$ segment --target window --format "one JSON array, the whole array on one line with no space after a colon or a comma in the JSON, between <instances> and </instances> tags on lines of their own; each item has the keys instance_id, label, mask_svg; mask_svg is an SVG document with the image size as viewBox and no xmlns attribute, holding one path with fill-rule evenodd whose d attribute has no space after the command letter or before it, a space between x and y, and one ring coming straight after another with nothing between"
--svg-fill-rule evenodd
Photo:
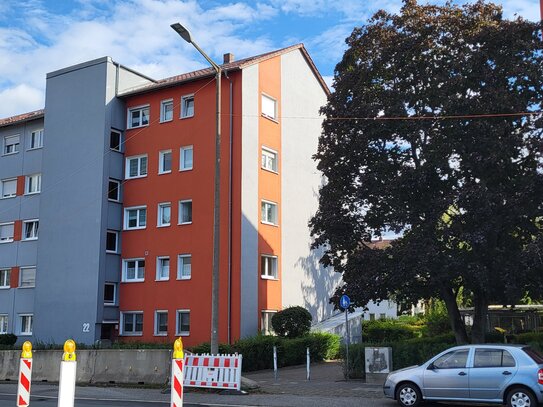
<instances>
[{"instance_id":1,"label":"window","mask_svg":"<svg viewBox=\"0 0 543 407\"><path fill-rule=\"evenodd\" d=\"M274 333L272 325L271 320L273 316L277 311L271 310L263 310L261 313L261 332L265 335L273 335Z\"/></svg>"},{"instance_id":2,"label":"window","mask_svg":"<svg viewBox=\"0 0 543 407\"><path fill-rule=\"evenodd\" d=\"M179 201L179 224L188 224L192 223L192 201L190 200Z\"/></svg>"},{"instance_id":3,"label":"window","mask_svg":"<svg viewBox=\"0 0 543 407\"><path fill-rule=\"evenodd\" d=\"M278 225L277 204L272 202L262 200L261 205L261 219L262 223L274 225Z\"/></svg>"},{"instance_id":4,"label":"window","mask_svg":"<svg viewBox=\"0 0 543 407\"><path fill-rule=\"evenodd\" d=\"M36 220L28 220L23 222L23 240L34 240L38 239L39 220L35 219Z\"/></svg>"},{"instance_id":5,"label":"window","mask_svg":"<svg viewBox=\"0 0 543 407\"><path fill-rule=\"evenodd\" d=\"M160 121L163 122L171 121L173 118L173 100L169 99L171 100L165 100L161 102L161 114Z\"/></svg>"},{"instance_id":6,"label":"window","mask_svg":"<svg viewBox=\"0 0 543 407\"><path fill-rule=\"evenodd\" d=\"M35 174L27 176L26 175L25 182L25 194L32 194L39 193L41 190L41 174Z\"/></svg>"},{"instance_id":7,"label":"window","mask_svg":"<svg viewBox=\"0 0 543 407\"><path fill-rule=\"evenodd\" d=\"M17 179L5 179L7 180L2 180L1 187L1 198L9 198L14 197L16 196L17 184Z\"/></svg>"},{"instance_id":8,"label":"window","mask_svg":"<svg viewBox=\"0 0 543 407\"><path fill-rule=\"evenodd\" d=\"M35 287L36 267L23 267L25 268L20 268L20 277L19 288L30 288Z\"/></svg>"},{"instance_id":9,"label":"window","mask_svg":"<svg viewBox=\"0 0 543 407\"><path fill-rule=\"evenodd\" d=\"M190 279L191 277L191 255L189 254L185 254L183 255L179 255L178 258L178 264L177 279L181 280L186 279Z\"/></svg>"},{"instance_id":10,"label":"window","mask_svg":"<svg viewBox=\"0 0 543 407\"><path fill-rule=\"evenodd\" d=\"M0 288L10 288L10 282L11 270L9 269L0 269Z\"/></svg>"},{"instance_id":11,"label":"window","mask_svg":"<svg viewBox=\"0 0 543 407\"><path fill-rule=\"evenodd\" d=\"M0 334L7 334L8 332L8 315L0 315Z\"/></svg>"},{"instance_id":12,"label":"window","mask_svg":"<svg viewBox=\"0 0 543 407\"><path fill-rule=\"evenodd\" d=\"M140 107L129 109L128 120L128 128L135 128L148 125L149 123L149 106Z\"/></svg>"},{"instance_id":13,"label":"window","mask_svg":"<svg viewBox=\"0 0 543 407\"><path fill-rule=\"evenodd\" d=\"M274 151L263 147L262 150L262 162L261 164L262 168L273 172L277 172L277 152Z\"/></svg>"},{"instance_id":14,"label":"window","mask_svg":"<svg viewBox=\"0 0 543 407\"><path fill-rule=\"evenodd\" d=\"M515 361L512 356L509 352L505 350L495 349L475 349L474 366L476 368L506 367L515 367Z\"/></svg>"},{"instance_id":15,"label":"window","mask_svg":"<svg viewBox=\"0 0 543 407\"><path fill-rule=\"evenodd\" d=\"M277 104L276 100L268 96L263 94L262 97L262 105L261 107L263 116L275 120L277 119L277 110L276 106Z\"/></svg>"},{"instance_id":16,"label":"window","mask_svg":"<svg viewBox=\"0 0 543 407\"><path fill-rule=\"evenodd\" d=\"M119 202L120 200L120 194L121 182L117 180L111 179L109 179L108 186L108 200Z\"/></svg>"},{"instance_id":17,"label":"window","mask_svg":"<svg viewBox=\"0 0 543 407\"><path fill-rule=\"evenodd\" d=\"M145 265L145 259L132 259L128 260L123 260L123 281L127 282L131 282L144 281Z\"/></svg>"},{"instance_id":18,"label":"window","mask_svg":"<svg viewBox=\"0 0 543 407\"><path fill-rule=\"evenodd\" d=\"M115 283L105 283L104 286L104 305L115 305L116 303L116 291L117 291Z\"/></svg>"},{"instance_id":19,"label":"window","mask_svg":"<svg viewBox=\"0 0 543 407\"><path fill-rule=\"evenodd\" d=\"M118 232L116 231L108 230L106 234L106 252L113 253L118 253Z\"/></svg>"},{"instance_id":20,"label":"window","mask_svg":"<svg viewBox=\"0 0 543 407\"><path fill-rule=\"evenodd\" d=\"M434 367L440 369L465 368L469 351L470 350L464 349L449 352L441 356L433 362Z\"/></svg>"},{"instance_id":21,"label":"window","mask_svg":"<svg viewBox=\"0 0 543 407\"><path fill-rule=\"evenodd\" d=\"M167 173L171 173L172 163L172 151L170 150L166 150L164 151L160 151L159 154L159 174Z\"/></svg>"},{"instance_id":22,"label":"window","mask_svg":"<svg viewBox=\"0 0 543 407\"><path fill-rule=\"evenodd\" d=\"M126 179L134 178L143 177L147 175L147 155L140 155L142 156L127 157L126 160L126 170L125 168Z\"/></svg>"},{"instance_id":23,"label":"window","mask_svg":"<svg viewBox=\"0 0 543 407\"><path fill-rule=\"evenodd\" d=\"M177 310L176 327L176 335L184 336L188 336L190 333L190 310Z\"/></svg>"},{"instance_id":24,"label":"window","mask_svg":"<svg viewBox=\"0 0 543 407\"><path fill-rule=\"evenodd\" d=\"M17 153L19 151L20 137L19 135L16 135L12 136L8 136L4 137L4 144L3 153L4 155Z\"/></svg>"},{"instance_id":25,"label":"window","mask_svg":"<svg viewBox=\"0 0 543 407\"><path fill-rule=\"evenodd\" d=\"M116 151L121 151L122 139L122 133L118 131L114 130L110 130L110 149Z\"/></svg>"},{"instance_id":26,"label":"window","mask_svg":"<svg viewBox=\"0 0 543 407\"><path fill-rule=\"evenodd\" d=\"M14 238L14 223L2 223L4 224L0 224L0 243L5 243L12 242Z\"/></svg>"},{"instance_id":27,"label":"window","mask_svg":"<svg viewBox=\"0 0 543 407\"><path fill-rule=\"evenodd\" d=\"M122 325L122 335L142 335L143 331L143 312L140 311L136 312L125 312L121 313Z\"/></svg>"},{"instance_id":28,"label":"window","mask_svg":"<svg viewBox=\"0 0 543 407\"><path fill-rule=\"evenodd\" d=\"M185 118L194 116L194 95L186 95L181 98L181 118Z\"/></svg>"},{"instance_id":29,"label":"window","mask_svg":"<svg viewBox=\"0 0 543 407\"><path fill-rule=\"evenodd\" d=\"M168 312L166 311L156 311L155 314L155 335L167 335L168 327Z\"/></svg>"},{"instance_id":30,"label":"window","mask_svg":"<svg viewBox=\"0 0 543 407\"><path fill-rule=\"evenodd\" d=\"M158 257L157 259L156 280L160 281L167 280L169 279L170 261L169 257Z\"/></svg>"},{"instance_id":31,"label":"window","mask_svg":"<svg viewBox=\"0 0 543 407\"><path fill-rule=\"evenodd\" d=\"M278 279L277 264L277 256L261 255L261 278L266 279Z\"/></svg>"},{"instance_id":32,"label":"window","mask_svg":"<svg viewBox=\"0 0 543 407\"><path fill-rule=\"evenodd\" d=\"M158 222L157 226L159 227L170 226L171 218L171 205L168 201L168 203L160 203L158 206Z\"/></svg>"},{"instance_id":33,"label":"window","mask_svg":"<svg viewBox=\"0 0 543 407\"><path fill-rule=\"evenodd\" d=\"M43 147L43 134L44 130L40 128L40 130L33 131L30 136L29 143L29 150L36 149Z\"/></svg>"},{"instance_id":34,"label":"window","mask_svg":"<svg viewBox=\"0 0 543 407\"><path fill-rule=\"evenodd\" d=\"M181 147L180 152L180 171L192 170L193 168L193 146L187 146L185 147Z\"/></svg>"},{"instance_id":35,"label":"window","mask_svg":"<svg viewBox=\"0 0 543 407\"><path fill-rule=\"evenodd\" d=\"M32 335L33 319L33 315L31 314L26 314L24 315L20 315L20 335Z\"/></svg>"},{"instance_id":36,"label":"window","mask_svg":"<svg viewBox=\"0 0 543 407\"><path fill-rule=\"evenodd\" d=\"M134 208L125 208L125 230L137 229L141 229L146 227L146 207L138 207Z\"/></svg>"}]
</instances>

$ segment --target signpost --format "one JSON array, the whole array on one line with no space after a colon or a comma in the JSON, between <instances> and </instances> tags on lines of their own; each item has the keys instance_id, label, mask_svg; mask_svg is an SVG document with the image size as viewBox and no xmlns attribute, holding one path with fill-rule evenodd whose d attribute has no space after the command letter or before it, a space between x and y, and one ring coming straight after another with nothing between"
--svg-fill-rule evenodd
<instances>
[{"instance_id":1,"label":"signpost","mask_svg":"<svg viewBox=\"0 0 543 407\"><path fill-rule=\"evenodd\" d=\"M346 362L347 370L346 379L349 380L350 365L349 364L349 354L350 336L350 332L348 320L348 309L350 305L350 300L349 296L343 294L340 299L340 307L344 309L345 314L346 334Z\"/></svg>"}]
</instances>

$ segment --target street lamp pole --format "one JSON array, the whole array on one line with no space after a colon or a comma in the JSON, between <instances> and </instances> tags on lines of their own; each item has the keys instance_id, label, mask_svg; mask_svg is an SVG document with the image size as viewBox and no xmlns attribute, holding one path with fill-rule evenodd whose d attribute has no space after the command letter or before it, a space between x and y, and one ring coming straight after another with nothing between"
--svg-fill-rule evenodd
<instances>
[{"instance_id":1,"label":"street lamp pole","mask_svg":"<svg viewBox=\"0 0 543 407\"><path fill-rule=\"evenodd\" d=\"M215 147L215 168L214 191L214 207L213 230L213 249L212 272L212 292L211 327L211 335L210 339L211 353L215 355L218 354L219 301L219 271L220 249L220 155L221 133L221 80L222 70L193 40L189 31L179 23L175 23L170 26L187 42L193 45L198 51L212 66L216 73L215 77L216 81L216 124Z\"/></svg>"}]
</instances>

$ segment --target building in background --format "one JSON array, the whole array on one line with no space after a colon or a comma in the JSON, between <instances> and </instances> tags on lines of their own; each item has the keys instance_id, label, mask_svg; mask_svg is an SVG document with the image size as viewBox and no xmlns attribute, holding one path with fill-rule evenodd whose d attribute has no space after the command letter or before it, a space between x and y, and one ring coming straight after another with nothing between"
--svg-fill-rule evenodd
<instances>
[{"instance_id":1,"label":"building in background","mask_svg":"<svg viewBox=\"0 0 543 407\"><path fill-rule=\"evenodd\" d=\"M187 346L209 341L211 326L211 294L215 119L215 72L209 68L158 81L119 65L107 57L48 73L47 78L45 110L0 120L0 178L2 185L0 204L0 330L47 343L62 343L68 336L83 344L106 340L168 341L182 335ZM226 53L223 66L222 106L219 342L227 342L262 331L269 332L271 315L289 305L304 305L318 322L333 314L328 300L338 282L338 275L319 266L320 253L311 251L308 221L317 209L321 178L312 159L321 130L320 107L326 103L328 89L302 44L238 61Z\"/></svg>"}]
</instances>

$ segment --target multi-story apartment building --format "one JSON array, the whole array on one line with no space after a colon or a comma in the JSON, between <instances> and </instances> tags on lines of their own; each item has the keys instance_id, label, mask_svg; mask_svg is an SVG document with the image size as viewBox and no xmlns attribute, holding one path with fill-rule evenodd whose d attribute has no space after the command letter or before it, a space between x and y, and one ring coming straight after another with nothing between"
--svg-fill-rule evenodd
<instances>
[{"instance_id":1,"label":"multi-story apartment building","mask_svg":"<svg viewBox=\"0 0 543 407\"><path fill-rule=\"evenodd\" d=\"M211 327L211 295L215 146L215 85L213 69L205 69L157 81L103 58L47 74L45 110L0 121L2 199L0 205L0 329L47 342L61 342L68 337L88 344L100 339L168 341L181 334L189 346L209 340ZM222 343L270 329L270 315L289 305L303 305L318 321L332 313L328 300L338 278L318 266L319 254L311 252L308 221L317 208L317 192L322 179L311 156L316 150L322 119L318 112L329 92L303 45L298 45L238 61L227 53L223 64L220 223L220 288L219 339Z\"/></svg>"}]
</instances>

